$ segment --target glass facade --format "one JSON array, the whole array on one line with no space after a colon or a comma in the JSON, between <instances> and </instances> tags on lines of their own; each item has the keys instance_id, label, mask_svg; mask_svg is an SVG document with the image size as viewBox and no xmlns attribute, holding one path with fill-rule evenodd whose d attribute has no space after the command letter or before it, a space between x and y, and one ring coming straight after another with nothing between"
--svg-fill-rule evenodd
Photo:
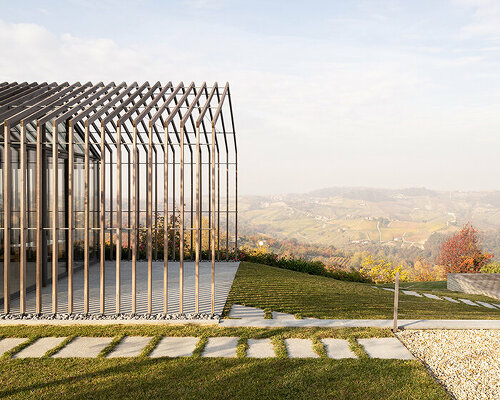
<instances>
[{"instance_id":1,"label":"glass facade","mask_svg":"<svg viewBox=\"0 0 500 400\"><path fill-rule=\"evenodd\" d=\"M6 194L3 190L0 199L0 227L4 228L4 196L10 196L11 206L11 238L9 282L11 299L19 296L21 232L20 227L21 197L20 133L18 125L11 129L10 161L11 167L11 192ZM35 289L36 279L36 229L37 225L36 170L36 131L29 125L26 136L26 230L26 286L28 291ZM42 243L47 256L42 258L42 281L44 286L50 283L53 252L53 181L53 167L51 126L47 124L44 146L42 153L42 162L46 167L42 176L42 200L43 226ZM59 277L66 276L68 271L68 169L69 168L66 130L58 129L59 133L58 170L58 229L57 233ZM84 259L83 243L84 194L84 159L83 146L75 144L74 169L74 219L75 223L73 249L74 269L82 268ZM97 263L99 256L98 252L99 202L99 184L98 180L99 160L95 157L91 157L90 162L89 196L90 214L90 263ZM0 287L4 287L4 230L0 229L0 254ZM4 188L5 148L3 139L0 143L0 164L1 168L0 185ZM75 140L83 141L81 129L75 134ZM0 293L0 302L3 302L4 294L3 289Z\"/></svg>"}]
</instances>

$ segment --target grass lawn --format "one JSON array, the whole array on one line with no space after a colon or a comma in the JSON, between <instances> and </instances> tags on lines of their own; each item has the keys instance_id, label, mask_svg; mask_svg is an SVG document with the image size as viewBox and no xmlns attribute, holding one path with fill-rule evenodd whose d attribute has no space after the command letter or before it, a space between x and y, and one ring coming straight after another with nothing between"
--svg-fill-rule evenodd
<instances>
[{"instance_id":1,"label":"grass lawn","mask_svg":"<svg viewBox=\"0 0 500 400\"><path fill-rule=\"evenodd\" d=\"M170 336L191 335L200 337L221 336L238 336L242 338L257 338L268 337L274 340L289 337L301 337L316 340L322 337L335 337L349 340L359 359L334 360L323 357L316 359L287 359L278 357L273 359L209 359L201 358L199 348L193 357L177 359L151 359L144 356L125 359L56 359L48 358L19 360L7 358L0 359L0 398L37 399L41 398L62 399L147 399L168 398L191 399L312 399L450 399L442 387L433 380L419 361L406 361L369 359L354 339L361 337L391 336L390 330L374 329L289 329L226 328L190 326L177 327L152 325L120 326L77 326L73 327L51 326L20 326L0 327L0 336L32 337L53 335L64 336L80 335L103 336L140 335L156 336L161 335Z\"/></svg>"},{"instance_id":2,"label":"grass lawn","mask_svg":"<svg viewBox=\"0 0 500 400\"><path fill-rule=\"evenodd\" d=\"M447 292L450 294L458 294L458 292L447 291L447 281L428 281L426 282L400 282L400 288L403 289L423 291L435 291L437 290L443 292ZM380 284L375 286L394 288L394 283L389 283L387 284Z\"/></svg>"},{"instance_id":3,"label":"grass lawn","mask_svg":"<svg viewBox=\"0 0 500 400\"><path fill-rule=\"evenodd\" d=\"M393 293L373 288L367 284L347 282L253 263L242 262L238 270L229 295L224 312L227 314L232 304L240 304L262 308L310 317L340 319L391 319L393 314ZM399 298L399 317L403 319L500 319L500 311L481 307L475 307L467 305L416 297L402 294ZM492 300L486 297L449 292L450 297Z\"/></svg>"},{"instance_id":4,"label":"grass lawn","mask_svg":"<svg viewBox=\"0 0 500 400\"><path fill-rule=\"evenodd\" d=\"M450 399L444 391L417 361L366 360L338 360L316 359L312 360L252 359L193 359L98 359L94 360L70 359L11 360L2 362L0 373L0 397L15 399L154 399L167 398L192 399L355 399Z\"/></svg>"}]
</instances>

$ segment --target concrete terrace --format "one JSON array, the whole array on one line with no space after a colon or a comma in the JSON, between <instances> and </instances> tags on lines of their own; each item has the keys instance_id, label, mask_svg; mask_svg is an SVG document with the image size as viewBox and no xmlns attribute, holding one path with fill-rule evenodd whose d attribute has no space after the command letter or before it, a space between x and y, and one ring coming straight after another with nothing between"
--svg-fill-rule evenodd
<instances>
[{"instance_id":1,"label":"concrete terrace","mask_svg":"<svg viewBox=\"0 0 500 400\"><path fill-rule=\"evenodd\" d=\"M215 270L215 314L221 314L237 270L239 262L217 262ZM210 313L211 303L211 262L200 262L200 300L199 309L200 313ZM179 313L179 262L168 262L168 313ZM195 313L195 262L184 262L184 313ZM136 271L137 287L136 297L137 305L137 314L147 313L147 281L148 275L147 262L138 262ZM121 313L131 313L131 261L122 261L120 270L121 298ZM152 272L153 280L153 314L163 313L163 261L153 262ZM114 315L116 311L115 284L115 261L107 261L106 266L105 277L106 285L105 308L106 314ZM89 268L90 296L89 314L99 314L99 266L95 264ZM74 313L83 313L83 270L74 271ZM58 280L58 312L63 313L67 312L68 283L66 278ZM51 290L52 286L48 284L42 291L42 313L52 314ZM35 313L35 291L27 293L27 313ZM19 299L14 299L11 304L11 314L19 313Z\"/></svg>"}]
</instances>

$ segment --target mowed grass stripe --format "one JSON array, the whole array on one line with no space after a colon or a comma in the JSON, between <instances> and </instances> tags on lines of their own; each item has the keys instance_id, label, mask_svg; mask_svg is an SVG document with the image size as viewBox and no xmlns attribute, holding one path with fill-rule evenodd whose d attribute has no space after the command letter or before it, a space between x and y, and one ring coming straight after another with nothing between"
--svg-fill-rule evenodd
<instances>
[{"instance_id":1,"label":"mowed grass stripe","mask_svg":"<svg viewBox=\"0 0 500 400\"><path fill-rule=\"evenodd\" d=\"M293 314L299 313L304 317L309 317L335 319L391 319L393 315L393 292L373 288L368 284L342 281L248 262L242 262L238 270L229 295L223 314L227 315L232 305L237 304ZM414 319L500 319L499 311L482 307L471 307L466 305L411 296L401 295L399 306L399 318Z\"/></svg>"}]
</instances>

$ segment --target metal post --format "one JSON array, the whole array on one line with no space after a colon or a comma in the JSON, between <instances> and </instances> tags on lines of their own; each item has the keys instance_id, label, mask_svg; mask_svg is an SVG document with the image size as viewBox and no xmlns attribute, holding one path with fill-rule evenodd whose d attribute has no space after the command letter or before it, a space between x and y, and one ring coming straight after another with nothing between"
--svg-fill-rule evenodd
<instances>
[{"instance_id":1,"label":"metal post","mask_svg":"<svg viewBox=\"0 0 500 400\"><path fill-rule=\"evenodd\" d=\"M215 164L215 140L216 142L215 126L216 125L212 124L212 146L211 169L211 173L212 183L211 188L212 192L211 194L211 198L213 213L211 217L212 219L212 224L211 239L212 243L211 272L211 313L214 314L215 300L215 237L216 233L215 222ZM219 237L219 232L217 229L217 234Z\"/></svg>"},{"instance_id":2,"label":"metal post","mask_svg":"<svg viewBox=\"0 0 500 400\"><path fill-rule=\"evenodd\" d=\"M226 261L230 260L229 259L229 160L229 153L226 145Z\"/></svg>"},{"instance_id":3,"label":"metal post","mask_svg":"<svg viewBox=\"0 0 500 400\"><path fill-rule=\"evenodd\" d=\"M89 212L90 214L89 193L90 167L89 160L89 129L87 123L85 127L84 150L84 314L88 314L89 310L89 261L90 263L89 254Z\"/></svg>"},{"instance_id":4,"label":"metal post","mask_svg":"<svg viewBox=\"0 0 500 400\"><path fill-rule=\"evenodd\" d=\"M68 207L67 211L68 221L68 231L67 235L68 239L67 244L68 286L68 312L70 315L73 311L73 251L74 247L73 243L74 239L74 233L73 229L74 225L74 154L74 129L73 124L69 121L68 143L69 147L68 160Z\"/></svg>"},{"instance_id":5,"label":"metal post","mask_svg":"<svg viewBox=\"0 0 500 400\"><path fill-rule=\"evenodd\" d=\"M238 244L238 157L236 139L236 135L231 97L229 86L228 89L228 96L229 106L231 121L232 130L234 143L235 159L235 242L234 249L235 255L237 258Z\"/></svg>"},{"instance_id":6,"label":"metal post","mask_svg":"<svg viewBox=\"0 0 500 400\"><path fill-rule=\"evenodd\" d=\"M7 314L10 312L10 264L11 242L11 195L11 175L12 171L11 158L10 133L10 126L5 122L4 129L4 313Z\"/></svg>"},{"instance_id":7,"label":"metal post","mask_svg":"<svg viewBox=\"0 0 500 400\"><path fill-rule=\"evenodd\" d=\"M177 260L176 259L176 249L175 245L176 241L176 235L175 216L175 212L176 190L175 192L176 184L176 168L175 153L174 151L172 158L173 159L172 166L172 237L172 245L173 261Z\"/></svg>"},{"instance_id":8,"label":"metal post","mask_svg":"<svg viewBox=\"0 0 500 400\"><path fill-rule=\"evenodd\" d=\"M44 126L37 125L36 171L36 208L37 212L36 218L37 222L36 241L36 309L35 307L36 314L40 314L42 311L42 286L43 260L43 249L46 247L42 245L43 235L43 222L42 193L43 167L42 160L42 143L45 137L44 132Z\"/></svg>"},{"instance_id":9,"label":"metal post","mask_svg":"<svg viewBox=\"0 0 500 400\"><path fill-rule=\"evenodd\" d=\"M193 239L194 241L193 232L194 222L193 195L194 195L193 190L194 173L193 154L190 142L188 143L190 151L190 261L193 261Z\"/></svg>"},{"instance_id":10,"label":"metal post","mask_svg":"<svg viewBox=\"0 0 500 400\"><path fill-rule=\"evenodd\" d=\"M217 152L217 258L219 262L220 260L220 154L221 153ZM215 136L215 131L214 134Z\"/></svg>"},{"instance_id":11,"label":"metal post","mask_svg":"<svg viewBox=\"0 0 500 400\"><path fill-rule=\"evenodd\" d=\"M153 148L153 134L151 126L149 128L149 138L148 136L149 145L147 157L147 164L146 173L147 177L146 181L147 187L147 235L147 250L148 272L148 314L152 314L152 182Z\"/></svg>"},{"instance_id":12,"label":"metal post","mask_svg":"<svg viewBox=\"0 0 500 400\"><path fill-rule=\"evenodd\" d=\"M168 146L167 148L168 140L168 128L165 128L165 139L164 143L165 147L164 152L164 239L164 257L163 280L163 308L165 315L168 311Z\"/></svg>"},{"instance_id":13,"label":"metal post","mask_svg":"<svg viewBox=\"0 0 500 400\"><path fill-rule=\"evenodd\" d=\"M184 285L183 287L184 275L184 126L181 125L180 132L180 248L179 252L180 260L179 272L180 270L179 283L179 311L182 315L183 311L183 293Z\"/></svg>"},{"instance_id":14,"label":"metal post","mask_svg":"<svg viewBox=\"0 0 500 400\"><path fill-rule=\"evenodd\" d=\"M106 165L105 150L105 131L104 126L101 125L101 152L100 175L100 313L105 314L105 264L106 260L105 247L105 238L106 234L105 221L105 186L106 182L105 175Z\"/></svg>"},{"instance_id":15,"label":"metal post","mask_svg":"<svg viewBox=\"0 0 500 400\"><path fill-rule=\"evenodd\" d=\"M195 255L196 259L195 264L195 312L199 314L199 273L200 251L201 228L200 205L200 171L201 167L200 162L200 137L199 126L196 126L196 194L196 204L195 227L196 236L195 249L196 253Z\"/></svg>"},{"instance_id":16,"label":"metal post","mask_svg":"<svg viewBox=\"0 0 500 400\"><path fill-rule=\"evenodd\" d=\"M57 313L58 292L57 288L58 284L58 194L59 196L58 189L58 126L54 121L53 126L53 146L52 150L53 152L52 156L53 172L53 207L52 237L52 248L53 252L52 259L52 312L53 314Z\"/></svg>"},{"instance_id":17,"label":"metal post","mask_svg":"<svg viewBox=\"0 0 500 400\"><path fill-rule=\"evenodd\" d=\"M398 321L397 323L398 315L398 310L399 290L399 271L396 271L395 283L394 302L394 306L393 327L393 332L397 332L398 330Z\"/></svg>"},{"instance_id":18,"label":"metal post","mask_svg":"<svg viewBox=\"0 0 500 400\"><path fill-rule=\"evenodd\" d=\"M121 232L122 210L122 182L121 147L121 143L122 139L121 134L121 127L120 123L117 127L117 141L116 145L117 149L117 214L116 235L117 235L116 242L116 247L115 284L116 309L116 313L120 314L120 272L121 250ZM112 163L111 159L110 170ZM130 182L128 182L128 183L130 187Z\"/></svg>"},{"instance_id":19,"label":"metal post","mask_svg":"<svg viewBox=\"0 0 500 400\"><path fill-rule=\"evenodd\" d=\"M20 145L20 195L21 193L20 200L20 314L24 314L26 311L26 228L26 179L27 167L26 156L27 158L26 149L26 127L22 122L21 126Z\"/></svg>"},{"instance_id":20,"label":"metal post","mask_svg":"<svg viewBox=\"0 0 500 400\"><path fill-rule=\"evenodd\" d=\"M132 202L133 208L132 212L133 216L132 233L133 233L132 240L132 277L131 286L132 308L132 314L136 314L136 269L137 261L138 239L138 224L137 226L139 212L138 185L138 164L137 133L137 127L134 126L133 133L133 147L132 151L133 155L132 184L132 190L133 198Z\"/></svg>"},{"instance_id":21,"label":"metal post","mask_svg":"<svg viewBox=\"0 0 500 400\"><path fill-rule=\"evenodd\" d=\"M154 257L155 261L158 261L158 205L158 155L156 150L154 153L155 157L154 158L154 163L155 167L154 169L155 173L154 176L155 192L154 190L155 195L154 202L155 206L154 219L155 230L154 239Z\"/></svg>"}]
</instances>

